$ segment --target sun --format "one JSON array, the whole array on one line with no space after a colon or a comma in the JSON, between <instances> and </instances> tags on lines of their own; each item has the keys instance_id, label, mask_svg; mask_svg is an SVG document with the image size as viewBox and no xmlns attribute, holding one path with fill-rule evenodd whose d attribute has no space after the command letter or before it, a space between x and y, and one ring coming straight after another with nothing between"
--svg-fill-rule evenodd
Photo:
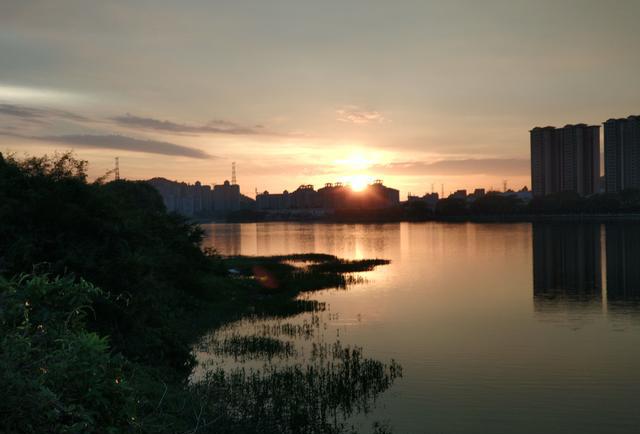
<instances>
[{"instance_id":1,"label":"sun","mask_svg":"<svg viewBox=\"0 0 640 434\"><path fill-rule=\"evenodd\" d=\"M369 176L365 175L354 175L349 177L349 181L348 182L352 190L357 192L362 191L370 184L371 180Z\"/></svg>"}]
</instances>

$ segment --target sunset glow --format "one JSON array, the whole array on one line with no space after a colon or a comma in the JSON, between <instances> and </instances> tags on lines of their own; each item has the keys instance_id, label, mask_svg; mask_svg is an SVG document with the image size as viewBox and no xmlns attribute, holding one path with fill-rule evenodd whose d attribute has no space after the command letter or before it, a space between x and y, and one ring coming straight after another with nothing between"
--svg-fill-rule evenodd
<instances>
[{"instance_id":1,"label":"sunset glow","mask_svg":"<svg viewBox=\"0 0 640 434\"><path fill-rule=\"evenodd\" d=\"M344 159L340 159L336 160L336 166L340 167L340 168L344 167L348 168L352 170L361 170L366 169L372 165L372 161L368 158L364 157L362 153L351 153L348 157Z\"/></svg>"},{"instance_id":2,"label":"sunset glow","mask_svg":"<svg viewBox=\"0 0 640 434\"><path fill-rule=\"evenodd\" d=\"M34 155L74 149L78 157L89 160L89 179L94 179L113 169L114 157L120 157L120 171L126 179L147 179L158 176L187 183L219 184L231 178L231 162L237 162L237 180L243 193L254 198L256 190L283 191L305 184L321 185L364 174L400 190L402 196L432 191L500 187L504 182L517 189L530 184L529 131L534 125L561 125L578 122L597 123L608 117L637 112L640 87L627 85L636 81L640 56L627 55L636 51L638 2L624 2L614 8L600 1L578 11L569 5L559 5L550 22L539 2L495 1L494 7L472 7L464 2L408 1L402 8L388 1L371 8L369 2L325 2L303 5L296 1L252 2L250 7L239 2L160 3L148 8L125 4L116 8L107 2L42 8L40 3L9 0L0 9L2 72L0 80L0 151ZM572 77L572 83L594 83L586 98L583 85L567 86L566 77ZM564 45L551 38L534 37L539 33L561 37ZM167 53L180 53L175 61L167 62ZM363 179L353 180L354 188L363 188ZM599 22L595 27L583 26L585 22ZM615 81L610 75L615 63Z\"/></svg>"},{"instance_id":3,"label":"sunset glow","mask_svg":"<svg viewBox=\"0 0 640 434\"><path fill-rule=\"evenodd\" d=\"M356 191L360 191L364 190L367 186L373 182L373 178L369 176L365 175L354 175L347 178L346 183L351 186L352 190Z\"/></svg>"}]
</instances>

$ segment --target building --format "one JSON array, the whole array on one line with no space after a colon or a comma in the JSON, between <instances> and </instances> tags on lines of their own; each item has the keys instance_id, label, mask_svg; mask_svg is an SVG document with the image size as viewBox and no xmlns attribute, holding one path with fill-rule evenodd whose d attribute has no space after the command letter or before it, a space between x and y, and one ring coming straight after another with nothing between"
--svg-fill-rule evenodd
<instances>
[{"instance_id":1,"label":"building","mask_svg":"<svg viewBox=\"0 0 640 434\"><path fill-rule=\"evenodd\" d=\"M467 195L467 201L468 201L472 202L485 196L487 191L483 188L475 188L472 194Z\"/></svg>"},{"instance_id":2,"label":"building","mask_svg":"<svg viewBox=\"0 0 640 434\"><path fill-rule=\"evenodd\" d=\"M240 187L236 184L232 184L226 179L222 185L214 185L212 194L213 196L213 210L219 212L225 212L236 211L241 208L240 204L241 200Z\"/></svg>"},{"instance_id":3,"label":"building","mask_svg":"<svg viewBox=\"0 0 640 434\"><path fill-rule=\"evenodd\" d=\"M334 184L328 183L317 191L314 190L313 185L302 185L290 193L285 191L281 194L271 194L267 191L256 196L256 206L258 210L322 210L329 211L345 209L377 209L393 207L399 204L399 191L395 189L384 186L381 180L378 180L361 191L355 191L339 182Z\"/></svg>"},{"instance_id":4,"label":"building","mask_svg":"<svg viewBox=\"0 0 640 434\"><path fill-rule=\"evenodd\" d=\"M412 203L420 202L426 204L427 208L434 210L438 202L439 198L439 194L434 192L435 193L428 193L421 197L420 196L416 196L409 194L407 198L407 202Z\"/></svg>"},{"instance_id":5,"label":"building","mask_svg":"<svg viewBox=\"0 0 640 434\"><path fill-rule=\"evenodd\" d=\"M605 170L605 192L614 193L629 188L640 188L640 116L629 116L628 118L610 119L604 123L604 148Z\"/></svg>"},{"instance_id":6,"label":"building","mask_svg":"<svg viewBox=\"0 0 640 434\"><path fill-rule=\"evenodd\" d=\"M521 190L517 191L508 190L507 192L500 193L504 196L510 197L514 197L525 202L530 202L532 198L532 193L525 185Z\"/></svg>"},{"instance_id":7,"label":"building","mask_svg":"<svg viewBox=\"0 0 640 434\"><path fill-rule=\"evenodd\" d=\"M289 194L289 207L293 209L313 209L320 208L320 199L317 192L314 189L313 185L308 184L306 185L300 185L296 190Z\"/></svg>"},{"instance_id":8,"label":"building","mask_svg":"<svg viewBox=\"0 0 640 434\"><path fill-rule=\"evenodd\" d=\"M554 127L549 126L547 127L536 127L530 131L531 151L531 165L532 191L535 196L542 196L559 192L560 188L561 159L560 154L561 147L560 134L558 130Z\"/></svg>"},{"instance_id":9,"label":"building","mask_svg":"<svg viewBox=\"0 0 640 434\"><path fill-rule=\"evenodd\" d=\"M194 216L202 210L203 206L205 206L207 191L203 191L201 184L198 182L192 186L186 184L168 180L164 178L153 178L147 182L155 188L160 193L167 211L174 212L187 216Z\"/></svg>"},{"instance_id":10,"label":"building","mask_svg":"<svg viewBox=\"0 0 640 434\"><path fill-rule=\"evenodd\" d=\"M320 188L318 191L320 203L322 208L331 210L347 208L352 190L340 182L334 184L330 183L326 183L324 187Z\"/></svg>"},{"instance_id":11,"label":"building","mask_svg":"<svg viewBox=\"0 0 640 434\"><path fill-rule=\"evenodd\" d=\"M399 204L400 200L399 190L384 186L382 180L377 180L372 184L367 186L363 191L357 192L353 192L355 202L361 209L377 209L388 208L396 206Z\"/></svg>"},{"instance_id":12,"label":"building","mask_svg":"<svg viewBox=\"0 0 640 434\"><path fill-rule=\"evenodd\" d=\"M573 191L582 196L592 195L599 192L600 164L600 127L583 124L565 126L562 130L562 162L561 185L562 191Z\"/></svg>"},{"instance_id":13,"label":"building","mask_svg":"<svg viewBox=\"0 0 640 434\"><path fill-rule=\"evenodd\" d=\"M467 193L466 189L460 189L449 195L448 199L466 199L467 197Z\"/></svg>"},{"instance_id":14,"label":"building","mask_svg":"<svg viewBox=\"0 0 640 434\"><path fill-rule=\"evenodd\" d=\"M599 126L589 126L585 124L567 125L563 128L547 127L536 127L530 131L532 188L534 196L542 196L567 191L572 191L584 197L598 192L600 175Z\"/></svg>"},{"instance_id":15,"label":"building","mask_svg":"<svg viewBox=\"0 0 640 434\"><path fill-rule=\"evenodd\" d=\"M289 194L286 190L282 193L278 194L272 194L267 191L265 191L256 195L256 209L260 211L273 210L282 210L290 208L289 203Z\"/></svg>"},{"instance_id":16,"label":"building","mask_svg":"<svg viewBox=\"0 0 640 434\"><path fill-rule=\"evenodd\" d=\"M241 194L239 186L226 181L221 185L216 185L212 188L207 185L202 185L198 180L193 186L183 182L170 181L164 178L154 178L146 181L159 192L168 211L177 213L189 217L222 217L231 212L253 208L254 204L253 199Z\"/></svg>"},{"instance_id":17,"label":"building","mask_svg":"<svg viewBox=\"0 0 640 434\"><path fill-rule=\"evenodd\" d=\"M472 196L476 198L479 198L485 196L486 192L487 191L483 188L476 188L473 193Z\"/></svg>"}]
</instances>

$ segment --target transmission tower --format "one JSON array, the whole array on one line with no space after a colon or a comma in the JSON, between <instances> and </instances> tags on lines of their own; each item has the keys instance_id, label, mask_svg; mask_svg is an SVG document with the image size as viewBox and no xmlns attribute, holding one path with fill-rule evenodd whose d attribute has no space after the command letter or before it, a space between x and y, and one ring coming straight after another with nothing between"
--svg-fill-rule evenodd
<instances>
[{"instance_id":1,"label":"transmission tower","mask_svg":"<svg viewBox=\"0 0 640 434\"><path fill-rule=\"evenodd\" d=\"M506 192L507 190L507 180L503 180L503 192Z\"/></svg>"},{"instance_id":2,"label":"transmission tower","mask_svg":"<svg viewBox=\"0 0 640 434\"><path fill-rule=\"evenodd\" d=\"M114 176L116 181L120 180L119 161L119 157L115 157L115 161Z\"/></svg>"},{"instance_id":3,"label":"transmission tower","mask_svg":"<svg viewBox=\"0 0 640 434\"><path fill-rule=\"evenodd\" d=\"M232 176L231 183L232 185L236 185L237 184L236 171L236 163L234 162L232 162Z\"/></svg>"}]
</instances>

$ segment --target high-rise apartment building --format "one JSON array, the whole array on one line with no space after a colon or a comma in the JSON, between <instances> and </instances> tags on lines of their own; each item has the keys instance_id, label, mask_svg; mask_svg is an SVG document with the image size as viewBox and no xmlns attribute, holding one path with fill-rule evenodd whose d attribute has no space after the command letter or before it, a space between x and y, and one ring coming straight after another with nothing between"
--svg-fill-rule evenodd
<instances>
[{"instance_id":1,"label":"high-rise apartment building","mask_svg":"<svg viewBox=\"0 0 640 434\"><path fill-rule=\"evenodd\" d=\"M604 124L604 146L605 168L605 188L607 192L614 193L629 188L640 188L640 116L629 116L628 118L614 119L607 120Z\"/></svg>"},{"instance_id":2,"label":"high-rise apartment building","mask_svg":"<svg viewBox=\"0 0 640 434\"><path fill-rule=\"evenodd\" d=\"M560 192L560 181L561 163L560 153L561 149L560 138L561 138L560 131L554 127L549 126L547 127L537 127L530 131L531 137L531 163L532 191L534 196L543 196L549 194Z\"/></svg>"},{"instance_id":3,"label":"high-rise apartment building","mask_svg":"<svg viewBox=\"0 0 640 434\"><path fill-rule=\"evenodd\" d=\"M584 196L598 192L598 186L600 171L599 134L599 126L589 126L585 124L567 125L563 128L547 127L537 127L531 130L531 163L532 191L535 196L541 196L566 191L572 191Z\"/></svg>"}]
</instances>

